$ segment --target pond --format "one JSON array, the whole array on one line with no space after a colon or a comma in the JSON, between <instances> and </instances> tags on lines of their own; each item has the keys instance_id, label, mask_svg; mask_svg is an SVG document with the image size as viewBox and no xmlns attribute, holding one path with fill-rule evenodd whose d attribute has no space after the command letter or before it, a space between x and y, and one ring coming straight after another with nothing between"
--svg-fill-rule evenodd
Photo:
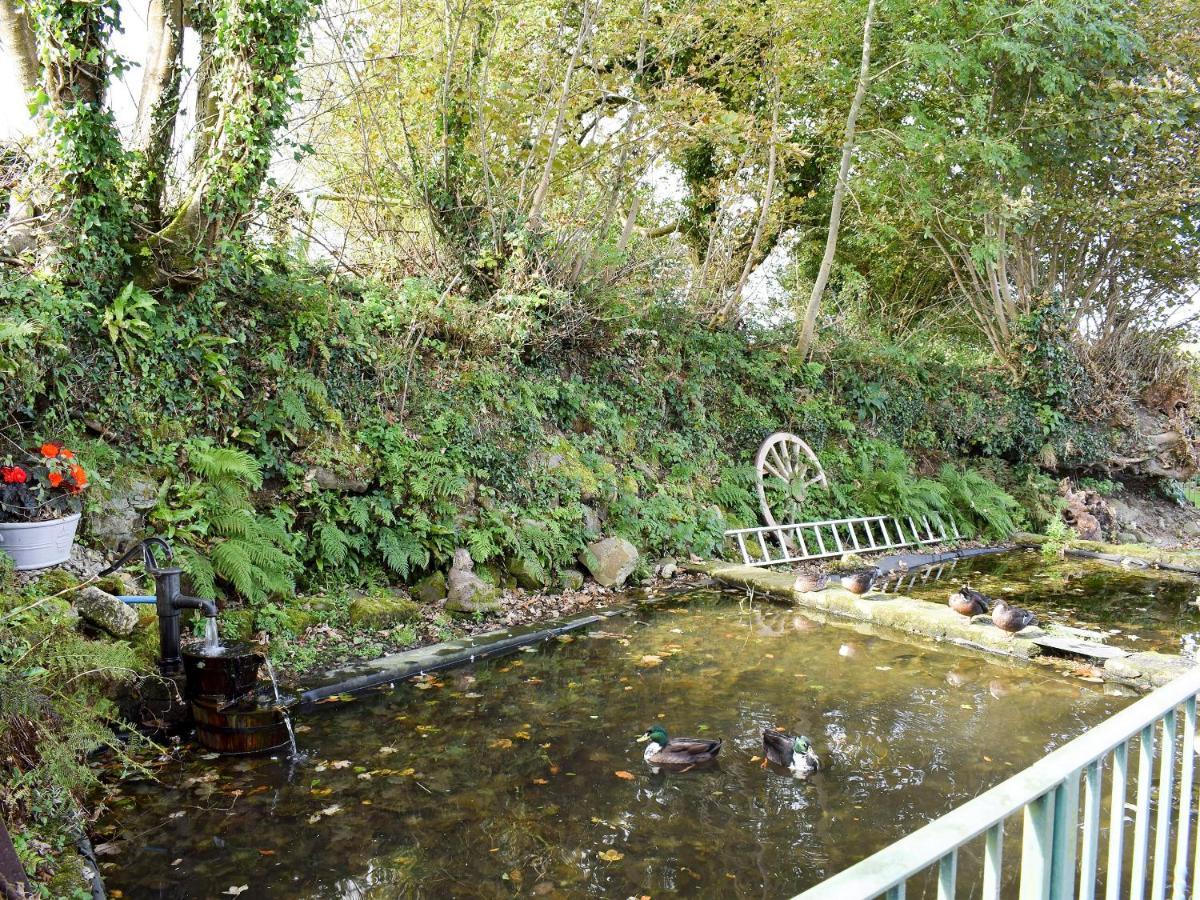
<instances>
[{"instance_id":1,"label":"pond","mask_svg":"<svg viewBox=\"0 0 1200 900\"><path fill-rule=\"evenodd\" d=\"M957 587L967 583L991 597L1000 597L1035 612L1041 621L1109 632L1111 643L1132 650L1151 650L1195 656L1200 632L1200 579L1154 570L1124 569L1080 559L1047 558L1033 549L973 557L923 569L884 583L880 588L943 604Z\"/></svg>"},{"instance_id":2,"label":"pond","mask_svg":"<svg viewBox=\"0 0 1200 900\"><path fill-rule=\"evenodd\" d=\"M230 897L244 885L246 897L659 897L681 895L784 897L810 886L1009 776L1129 703L1130 697L1038 668L949 648L917 647L844 626L818 624L796 609L747 602L741 595L706 589L625 615L510 657L417 680L385 692L320 707L296 720L304 759L214 757L187 749L160 765L158 781L124 782L99 830L113 855L103 857L106 882L126 898ZM634 737L656 722L679 734L726 739L716 766L682 773L653 773ZM806 781L760 764L760 728L775 725L810 736L825 767Z\"/></svg>"}]
</instances>

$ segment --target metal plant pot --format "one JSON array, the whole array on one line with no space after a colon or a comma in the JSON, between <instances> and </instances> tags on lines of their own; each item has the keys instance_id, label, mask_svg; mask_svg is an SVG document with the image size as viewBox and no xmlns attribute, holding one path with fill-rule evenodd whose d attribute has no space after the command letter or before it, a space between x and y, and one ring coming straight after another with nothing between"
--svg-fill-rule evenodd
<instances>
[{"instance_id":1,"label":"metal plant pot","mask_svg":"<svg viewBox=\"0 0 1200 900\"><path fill-rule=\"evenodd\" d=\"M16 570L23 571L41 569L60 564L69 559L81 514L76 513L62 518L35 522L16 522L0 523L0 550L14 560Z\"/></svg>"}]
</instances>

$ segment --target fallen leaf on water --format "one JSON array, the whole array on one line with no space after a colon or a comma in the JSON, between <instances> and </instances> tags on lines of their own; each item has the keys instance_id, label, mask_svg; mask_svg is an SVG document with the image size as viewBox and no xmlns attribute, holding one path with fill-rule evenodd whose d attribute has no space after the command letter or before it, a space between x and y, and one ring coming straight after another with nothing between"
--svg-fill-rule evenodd
<instances>
[{"instance_id":1,"label":"fallen leaf on water","mask_svg":"<svg viewBox=\"0 0 1200 900\"><path fill-rule=\"evenodd\" d=\"M623 858L624 854L611 848L610 850L604 851L598 854L600 859L610 862L618 861Z\"/></svg>"},{"instance_id":2,"label":"fallen leaf on water","mask_svg":"<svg viewBox=\"0 0 1200 900\"><path fill-rule=\"evenodd\" d=\"M476 692L468 692L461 695L465 698L470 699L477 699L482 698L483 694Z\"/></svg>"},{"instance_id":3,"label":"fallen leaf on water","mask_svg":"<svg viewBox=\"0 0 1200 900\"><path fill-rule=\"evenodd\" d=\"M530 740L531 736L529 732L524 730L521 730L514 733L514 738L525 740Z\"/></svg>"},{"instance_id":4,"label":"fallen leaf on water","mask_svg":"<svg viewBox=\"0 0 1200 900\"><path fill-rule=\"evenodd\" d=\"M402 776L410 776L414 775L416 770L411 767L402 770L399 774Z\"/></svg>"},{"instance_id":5,"label":"fallen leaf on water","mask_svg":"<svg viewBox=\"0 0 1200 900\"><path fill-rule=\"evenodd\" d=\"M171 813L167 818L174 819L182 817L186 815L186 811L181 810Z\"/></svg>"},{"instance_id":6,"label":"fallen leaf on water","mask_svg":"<svg viewBox=\"0 0 1200 900\"><path fill-rule=\"evenodd\" d=\"M349 767L351 764L351 760L337 760L339 761L334 761L329 764L329 767L335 769L341 769Z\"/></svg>"},{"instance_id":7,"label":"fallen leaf on water","mask_svg":"<svg viewBox=\"0 0 1200 900\"><path fill-rule=\"evenodd\" d=\"M261 847L258 851L261 855L265 857L269 857L275 855L276 851L271 849L261 849Z\"/></svg>"},{"instance_id":8,"label":"fallen leaf on water","mask_svg":"<svg viewBox=\"0 0 1200 900\"><path fill-rule=\"evenodd\" d=\"M544 778L537 778L533 779L533 784L543 785L548 784L548 780Z\"/></svg>"},{"instance_id":9,"label":"fallen leaf on water","mask_svg":"<svg viewBox=\"0 0 1200 900\"><path fill-rule=\"evenodd\" d=\"M177 858L171 862L171 867L175 867L179 865L183 862L183 858Z\"/></svg>"},{"instance_id":10,"label":"fallen leaf on water","mask_svg":"<svg viewBox=\"0 0 1200 900\"><path fill-rule=\"evenodd\" d=\"M221 893L224 895L238 896L248 890L248 885L244 885L237 886L231 886Z\"/></svg>"},{"instance_id":11,"label":"fallen leaf on water","mask_svg":"<svg viewBox=\"0 0 1200 900\"><path fill-rule=\"evenodd\" d=\"M618 771L614 772L615 776L624 780L634 780L635 776L631 773L627 771L623 770Z\"/></svg>"},{"instance_id":12,"label":"fallen leaf on water","mask_svg":"<svg viewBox=\"0 0 1200 900\"><path fill-rule=\"evenodd\" d=\"M560 770L560 766L556 764L551 764L549 767L550 774L555 775L559 774Z\"/></svg>"},{"instance_id":13,"label":"fallen leaf on water","mask_svg":"<svg viewBox=\"0 0 1200 900\"><path fill-rule=\"evenodd\" d=\"M660 665L663 659L659 656L651 654L646 654L641 657L638 664L642 667L654 667Z\"/></svg>"},{"instance_id":14,"label":"fallen leaf on water","mask_svg":"<svg viewBox=\"0 0 1200 900\"><path fill-rule=\"evenodd\" d=\"M389 755L398 752L396 747L391 746L383 746L378 750L379 755Z\"/></svg>"},{"instance_id":15,"label":"fallen leaf on water","mask_svg":"<svg viewBox=\"0 0 1200 900\"><path fill-rule=\"evenodd\" d=\"M506 738L501 738L490 743L489 747L493 749L509 749L513 747L513 740Z\"/></svg>"}]
</instances>

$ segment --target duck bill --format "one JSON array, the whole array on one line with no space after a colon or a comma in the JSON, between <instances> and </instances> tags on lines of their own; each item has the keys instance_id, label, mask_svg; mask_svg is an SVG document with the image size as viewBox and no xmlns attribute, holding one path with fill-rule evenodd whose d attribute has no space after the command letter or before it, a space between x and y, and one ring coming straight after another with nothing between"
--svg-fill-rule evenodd
<instances>
[{"instance_id":1,"label":"duck bill","mask_svg":"<svg viewBox=\"0 0 1200 900\"><path fill-rule=\"evenodd\" d=\"M640 735L636 738L636 743L644 743L650 740L650 735L648 732Z\"/></svg>"}]
</instances>

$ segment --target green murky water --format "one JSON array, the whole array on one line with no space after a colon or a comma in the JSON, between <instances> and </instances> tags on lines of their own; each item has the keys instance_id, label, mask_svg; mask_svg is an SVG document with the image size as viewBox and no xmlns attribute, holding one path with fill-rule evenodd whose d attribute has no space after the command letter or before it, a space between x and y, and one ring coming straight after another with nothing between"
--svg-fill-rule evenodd
<instances>
[{"instance_id":1,"label":"green murky water","mask_svg":"<svg viewBox=\"0 0 1200 900\"><path fill-rule=\"evenodd\" d=\"M1043 621L1110 632L1112 643L1133 650L1158 650L1196 656L1200 632L1200 579L1157 571L1124 570L1113 566L1072 559L1047 559L1034 550L970 558L901 576L898 589L894 578L882 587L917 598L945 604L949 594L964 582L992 597L1004 597L1011 603L1031 609Z\"/></svg>"},{"instance_id":2,"label":"green murky water","mask_svg":"<svg viewBox=\"0 0 1200 900\"><path fill-rule=\"evenodd\" d=\"M587 635L352 702L329 705L299 719L298 739L308 758L292 766L278 759L206 759L192 751L161 766L160 783L127 783L100 828L115 853L104 858L106 883L128 898L213 898L246 885L245 897L549 897L788 896L856 861L1012 774L1131 701L1095 685L1061 679L1044 670L950 650L924 649L812 621L795 609L739 603L737 596L708 591L676 603L609 620ZM642 761L634 736L656 721L680 733L726 738L717 767L678 774L653 774ZM758 765L763 725L783 725L812 737L826 768L806 782ZM962 859L963 878L975 863Z\"/></svg>"}]
</instances>

